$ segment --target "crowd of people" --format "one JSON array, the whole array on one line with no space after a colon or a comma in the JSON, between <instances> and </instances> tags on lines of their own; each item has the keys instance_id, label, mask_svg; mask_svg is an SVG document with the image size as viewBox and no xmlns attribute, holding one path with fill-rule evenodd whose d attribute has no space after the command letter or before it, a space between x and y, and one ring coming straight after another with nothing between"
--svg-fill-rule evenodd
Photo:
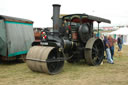
<instances>
[{"instance_id":1,"label":"crowd of people","mask_svg":"<svg viewBox=\"0 0 128 85\"><path fill-rule=\"evenodd\" d=\"M107 36L109 37L106 36L105 35L103 40L106 54L107 58L107 62L111 64L114 64L113 55L114 57L114 44L116 41L116 40L111 37L111 35ZM117 43L119 48L118 51L121 51L122 49L123 39L122 41L122 36L121 35L117 38Z\"/></svg>"}]
</instances>

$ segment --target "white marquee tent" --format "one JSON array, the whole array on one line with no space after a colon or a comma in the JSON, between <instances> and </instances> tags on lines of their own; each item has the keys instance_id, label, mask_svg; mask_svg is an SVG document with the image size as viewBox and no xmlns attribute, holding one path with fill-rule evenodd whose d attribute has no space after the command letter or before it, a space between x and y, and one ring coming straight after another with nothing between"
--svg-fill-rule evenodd
<instances>
[{"instance_id":1,"label":"white marquee tent","mask_svg":"<svg viewBox=\"0 0 128 85\"><path fill-rule=\"evenodd\" d=\"M122 28L121 28L117 30L110 33L108 34L111 35L116 35L116 39L117 39L119 35L123 35L123 44L128 45L128 28L126 27Z\"/></svg>"}]
</instances>

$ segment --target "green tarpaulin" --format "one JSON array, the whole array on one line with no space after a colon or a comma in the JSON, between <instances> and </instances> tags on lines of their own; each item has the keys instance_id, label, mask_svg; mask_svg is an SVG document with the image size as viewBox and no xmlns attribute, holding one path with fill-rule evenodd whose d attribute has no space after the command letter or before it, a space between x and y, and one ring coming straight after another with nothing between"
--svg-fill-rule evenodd
<instances>
[{"instance_id":1,"label":"green tarpaulin","mask_svg":"<svg viewBox=\"0 0 128 85\"><path fill-rule=\"evenodd\" d=\"M15 18L10 18L10 17L8 18L12 20L8 21L6 20L8 19L0 19L0 55L5 56L11 57L14 56L24 54L26 54L31 46L31 44L34 40L33 25L32 23L25 23L26 21L26 19L24 23L22 18L22 23L21 20L19 18L15 20ZM16 22L16 20L20 20L20 22Z\"/></svg>"}]
</instances>

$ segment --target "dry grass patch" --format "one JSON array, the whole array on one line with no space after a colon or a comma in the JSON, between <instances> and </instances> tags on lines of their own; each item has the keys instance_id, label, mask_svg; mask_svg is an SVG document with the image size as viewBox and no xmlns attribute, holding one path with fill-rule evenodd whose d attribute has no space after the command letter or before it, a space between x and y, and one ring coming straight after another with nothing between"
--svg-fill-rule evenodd
<instances>
[{"instance_id":1,"label":"dry grass patch","mask_svg":"<svg viewBox=\"0 0 128 85\"><path fill-rule=\"evenodd\" d=\"M128 71L127 73L128 65L128 59L127 52L128 48L125 46L124 45L122 54L123 55L114 57L114 60L115 64L108 64L105 59L104 62L104 64L100 66L89 66L82 62L77 64L70 64L65 62L65 65L61 73L60 73L56 75L50 75L43 73L32 72L32 71L28 69L27 65L24 63L14 64L8 65L10 64L0 64L0 85L127 85L128 83Z\"/></svg>"}]
</instances>

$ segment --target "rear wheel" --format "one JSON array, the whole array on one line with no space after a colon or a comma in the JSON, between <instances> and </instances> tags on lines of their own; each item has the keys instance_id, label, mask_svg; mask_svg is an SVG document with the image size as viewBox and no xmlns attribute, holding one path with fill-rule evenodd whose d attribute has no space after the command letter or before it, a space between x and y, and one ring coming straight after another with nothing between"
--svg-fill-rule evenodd
<instances>
[{"instance_id":1,"label":"rear wheel","mask_svg":"<svg viewBox=\"0 0 128 85\"><path fill-rule=\"evenodd\" d=\"M103 43L101 39L100 39L93 38L89 39L85 47L86 49L84 55L85 53L85 57L86 61L89 65L94 65L92 66L96 65L100 65L103 60L104 56L104 47Z\"/></svg>"}]
</instances>

